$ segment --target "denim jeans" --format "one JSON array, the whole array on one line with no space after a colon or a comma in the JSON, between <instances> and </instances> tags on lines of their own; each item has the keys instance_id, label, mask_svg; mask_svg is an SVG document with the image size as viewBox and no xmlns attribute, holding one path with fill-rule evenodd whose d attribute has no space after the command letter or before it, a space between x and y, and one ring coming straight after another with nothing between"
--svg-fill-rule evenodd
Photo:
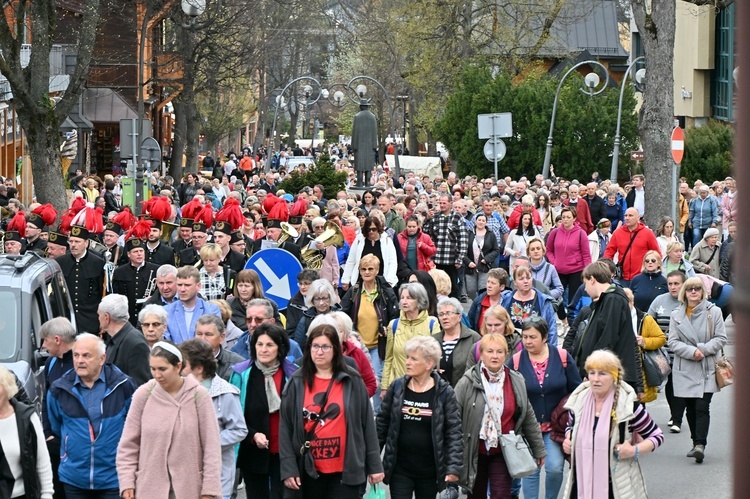
<instances>
[{"instance_id":1,"label":"denim jeans","mask_svg":"<svg viewBox=\"0 0 750 499\"><path fill-rule=\"evenodd\" d=\"M120 499L119 489L106 489L100 490L82 489L66 483L63 483L66 496L69 499Z\"/></svg>"},{"instance_id":2,"label":"denim jeans","mask_svg":"<svg viewBox=\"0 0 750 499\"><path fill-rule=\"evenodd\" d=\"M721 292L719 296L715 298L711 298L709 301L714 304L720 308L724 308L728 305L733 293L733 286L729 284L724 284L722 288Z\"/></svg>"},{"instance_id":3,"label":"denim jeans","mask_svg":"<svg viewBox=\"0 0 750 499\"><path fill-rule=\"evenodd\" d=\"M702 239L704 234L709 227L708 227L701 229L697 228L693 228L692 230L693 240L692 238L693 243L693 247L697 245L701 240Z\"/></svg>"},{"instance_id":4,"label":"denim jeans","mask_svg":"<svg viewBox=\"0 0 750 499\"><path fill-rule=\"evenodd\" d=\"M381 404L380 393L380 382L382 377L383 365L382 359L380 359L377 346L369 349L371 363L377 382L377 389L372 398L374 415L378 415Z\"/></svg>"},{"instance_id":5,"label":"denim jeans","mask_svg":"<svg viewBox=\"0 0 750 499\"><path fill-rule=\"evenodd\" d=\"M564 456L560 444L551 440L550 436L551 432L544 432L543 437L544 443L547 454L545 461L545 499L557 499L563 480ZM523 495L525 499L537 499L539 495L539 485L541 468L536 473L522 479Z\"/></svg>"}]
</instances>

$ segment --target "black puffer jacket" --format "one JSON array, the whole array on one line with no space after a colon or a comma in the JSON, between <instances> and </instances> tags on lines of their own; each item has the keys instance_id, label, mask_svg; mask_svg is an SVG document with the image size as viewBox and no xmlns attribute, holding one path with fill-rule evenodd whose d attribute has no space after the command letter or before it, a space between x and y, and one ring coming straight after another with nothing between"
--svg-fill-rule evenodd
<instances>
[{"instance_id":1,"label":"black puffer jacket","mask_svg":"<svg viewBox=\"0 0 750 499\"><path fill-rule=\"evenodd\" d=\"M434 458L437 470L436 481L442 487L445 483L445 476L449 474L460 476L463 464L462 426L459 408L454 392L449 383L433 371L432 376L436 386L436 399L432 401L433 412L432 417ZM400 426L402 419L402 411L405 389L411 377L404 376L394 381L389 387L377 417L376 424L380 449L384 447L383 464L385 475L385 483L388 483L396 466Z\"/></svg>"}]
</instances>

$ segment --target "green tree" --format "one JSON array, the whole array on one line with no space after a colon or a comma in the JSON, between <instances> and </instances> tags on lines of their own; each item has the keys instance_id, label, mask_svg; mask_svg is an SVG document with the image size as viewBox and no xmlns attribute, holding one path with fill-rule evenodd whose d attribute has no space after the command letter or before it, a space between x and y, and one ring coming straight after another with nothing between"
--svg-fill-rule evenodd
<instances>
[{"instance_id":1,"label":"green tree","mask_svg":"<svg viewBox=\"0 0 750 499\"><path fill-rule=\"evenodd\" d=\"M347 172L336 170L334 165L329 156L325 155L318 159L315 166L309 169L304 173L300 173L296 171L286 176L284 181L279 184L279 188L290 194L295 195L301 191L304 187L318 185L323 185L324 193L330 198L334 198L337 192L344 189L347 178Z\"/></svg>"},{"instance_id":2,"label":"green tree","mask_svg":"<svg viewBox=\"0 0 750 499\"><path fill-rule=\"evenodd\" d=\"M724 178L730 174L733 162L734 129L728 124L715 120L710 120L706 126L687 130L685 138L685 154L681 165L681 175L687 177L690 183L698 179L706 181L711 181Z\"/></svg>"},{"instance_id":3,"label":"green tree","mask_svg":"<svg viewBox=\"0 0 750 499\"><path fill-rule=\"evenodd\" d=\"M436 135L447 147L453 159L457 160L459 174L492 175L493 165L485 159L482 150L485 140L478 140L477 115L496 112L513 112L513 137L506 139L507 155L498 165L500 174L515 177L541 173L557 81L540 71L533 71L522 79L516 79L505 73L494 75L488 67L467 67L462 74L455 91L449 98L444 114L435 125ZM582 85L582 77L575 73L567 80L559 98L553 140L552 162L555 166L556 175L568 178L587 179L593 171L609 171L614 141L619 94L616 88L607 89L602 95L591 97L579 91ZM637 117L634 112L635 102L632 88L627 88L624 102L621 129L621 163L626 164L628 152L637 144Z\"/></svg>"}]
</instances>

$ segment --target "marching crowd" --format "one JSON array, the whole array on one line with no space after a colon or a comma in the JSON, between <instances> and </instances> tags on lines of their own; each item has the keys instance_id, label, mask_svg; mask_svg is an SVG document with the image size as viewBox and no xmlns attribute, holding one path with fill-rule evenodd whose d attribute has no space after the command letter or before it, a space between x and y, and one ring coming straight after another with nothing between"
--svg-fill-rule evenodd
<instances>
[{"instance_id":1,"label":"marching crowd","mask_svg":"<svg viewBox=\"0 0 750 499\"><path fill-rule=\"evenodd\" d=\"M230 498L243 486L251 498L305 497L358 498L385 481L393 498L458 497L460 487L472 498L538 498L544 469L544 497L646 497L639 459L665 443L665 436L646 408L663 390L671 410L668 432L681 433L685 417L694 443L687 456L699 464L705 460L711 399L720 388L718 362L727 339L723 320L731 313L732 261L736 231L736 188L734 180L680 187L679 220L664 217L654 229L645 226L644 178L637 174L624 188L593 176L587 184L561 179L421 177L412 173L397 177L378 165L367 188L327 193L319 184L288 194L277 186L288 173L285 152L269 160L274 168L265 173L264 156L244 150L241 159L209 160L210 179L189 172L178 186L168 177L151 179L154 195L144 205L140 219L120 203L118 178L77 179L71 206L60 218L50 205L20 207L5 228L5 254L36 252L56 260L63 272L75 314L75 325L62 316L45 323L37 333L49 355L45 368L47 392L41 416L26 404L12 373L0 366L0 498ZM244 266L250 255L271 248L285 249L301 262L297 292L284 310L265 295L259 274ZM348 170L344 146L332 147L338 169Z\"/></svg>"}]
</instances>

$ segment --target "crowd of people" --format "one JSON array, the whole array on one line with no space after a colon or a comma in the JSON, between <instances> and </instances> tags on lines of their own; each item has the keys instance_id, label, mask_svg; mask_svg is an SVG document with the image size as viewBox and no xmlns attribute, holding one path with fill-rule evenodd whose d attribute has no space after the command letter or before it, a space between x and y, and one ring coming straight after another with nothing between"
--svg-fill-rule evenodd
<instances>
[{"instance_id":1,"label":"crowd of people","mask_svg":"<svg viewBox=\"0 0 750 499\"><path fill-rule=\"evenodd\" d=\"M727 342L724 320L731 311L733 242L736 234L735 181L681 188L679 221L664 218L653 230L645 225L644 177L637 175L623 188L594 176L588 184L558 179L487 179L407 175L396 177L377 166L366 189L354 190L354 171L340 191L328 194L320 184L290 194L277 187L286 174L285 155L274 156L266 173L265 158L245 150L240 161L211 159L213 179L190 173L176 186L169 177L154 180L154 193L138 219L112 195L116 180L108 178L77 193L56 227L51 205L22 207L5 231L5 253L39 252L57 261L66 279L76 323L59 316L37 331L49 356L45 369L47 395L41 416L25 404L12 373L0 366L0 496L12 498L230 498L243 486L250 498L313 497L362 498L368 488L386 482L392 498L458 497L459 486L472 498L539 498L544 467L544 497L646 497L639 458L665 443L665 435L645 408L663 388L670 408L669 432L679 433L686 413L693 445L687 456L700 464L706 457L711 397L720 390L714 379L716 357ZM295 294L285 309L265 295L259 274L244 266L250 255L272 247L283 248L301 261ZM667 356L672 373L655 383L644 359L655 351ZM519 436L534 467L522 473L507 442ZM332 225L344 240L334 245L321 235ZM337 168L348 169L343 147L337 147ZM571 469L563 484L566 459Z\"/></svg>"}]
</instances>

